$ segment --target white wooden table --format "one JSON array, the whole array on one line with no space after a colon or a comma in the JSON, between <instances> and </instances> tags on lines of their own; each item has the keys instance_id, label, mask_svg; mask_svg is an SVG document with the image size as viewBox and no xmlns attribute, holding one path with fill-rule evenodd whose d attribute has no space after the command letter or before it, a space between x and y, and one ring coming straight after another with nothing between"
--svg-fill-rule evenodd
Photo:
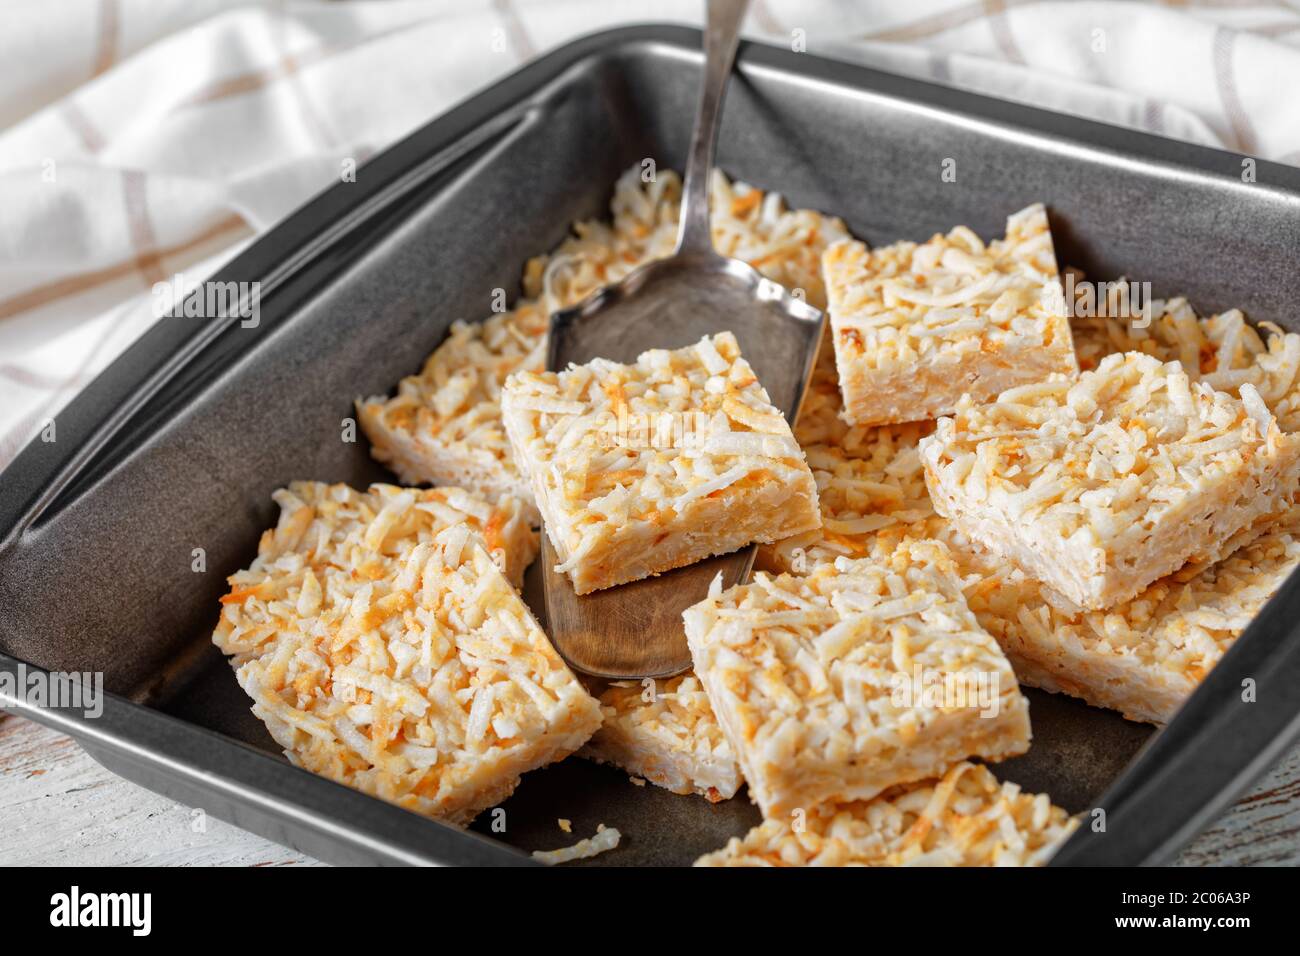
<instances>
[{"instance_id":1,"label":"white wooden table","mask_svg":"<svg viewBox=\"0 0 1300 956\"><path fill-rule=\"evenodd\" d=\"M316 861L212 818L195 818L193 811L114 776L94 762L71 739L17 717L0 715L0 865L211 865L256 866L321 865ZM1185 851L1178 862L1183 865L1300 865L1300 749L1289 754L1259 785Z\"/></svg>"}]
</instances>

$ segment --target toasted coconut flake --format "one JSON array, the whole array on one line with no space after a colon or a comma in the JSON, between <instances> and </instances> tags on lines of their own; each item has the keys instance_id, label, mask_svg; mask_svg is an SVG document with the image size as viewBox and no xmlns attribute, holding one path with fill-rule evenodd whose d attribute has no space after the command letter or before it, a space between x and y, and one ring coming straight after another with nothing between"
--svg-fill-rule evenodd
<instances>
[{"instance_id":1,"label":"toasted coconut flake","mask_svg":"<svg viewBox=\"0 0 1300 956\"><path fill-rule=\"evenodd\" d=\"M218 647L241 663L246 656L260 656L291 613L309 619L320 612L334 574L356 575L362 583L386 572L392 558L430 544L441 531L459 527L478 537L517 587L538 549L538 534L531 529L522 501L506 495L493 502L458 488L406 489L379 483L362 492L346 485L299 481L272 494L281 511L276 529L262 537L256 562L228 579L232 592L222 600L223 612L213 638Z\"/></svg>"},{"instance_id":2,"label":"toasted coconut flake","mask_svg":"<svg viewBox=\"0 0 1300 956\"><path fill-rule=\"evenodd\" d=\"M583 839L571 846L549 851L533 851L533 858L547 865L556 865L576 860L593 858L601 853L617 848L621 840L620 830L600 824L596 834L592 837Z\"/></svg>"}]
</instances>

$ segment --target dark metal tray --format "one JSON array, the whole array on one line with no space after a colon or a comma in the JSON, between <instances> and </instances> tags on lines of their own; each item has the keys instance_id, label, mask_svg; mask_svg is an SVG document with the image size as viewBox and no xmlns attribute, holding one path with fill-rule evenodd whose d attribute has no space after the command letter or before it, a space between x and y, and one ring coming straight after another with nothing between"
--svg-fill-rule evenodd
<instances>
[{"instance_id":1,"label":"dark metal tray","mask_svg":"<svg viewBox=\"0 0 1300 956\"><path fill-rule=\"evenodd\" d=\"M518 851L568 843L554 821L566 816L584 836L601 821L623 830L626 845L594 861L608 864L687 863L758 819L744 796L718 805L630 784L624 774L574 759L529 775L506 805L505 833L456 831L294 768L280 756L209 639L226 575L249 563L259 535L274 519L271 491L297 477L364 484L389 477L369 459L365 444L339 441L352 397L385 391L418 367L455 318L480 318L494 286L514 290L525 258L559 242L574 218L603 215L616 175L645 156L680 169L701 63L697 30L647 25L601 33L553 52L418 131L294 214L214 278L262 282L261 325L242 329L236 320L164 319L58 415L57 443L33 442L0 478L0 667L102 672L112 696L98 720L67 709L20 707L27 716L70 733L101 763L123 776L289 846L333 862L527 863ZM1300 241L1300 171L1259 161L1256 183L1243 183L1239 157L778 49L744 44L722 128L719 162L731 175L783 192L794 206L832 211L868 242L921 238L960 222L999 235L1005 214L1038 199L1049 203L1060 258L1097 278L1149 279L1157 295L1185 292L1202 311L1242 306L1252 318L1300 329L1293 307ZM1157 863L1167 860L1277 758L1300 729L1299 585L1293 577L1162 734L1067 698L1030 691L1035 744L1029 753L994 770L1078 813L1106 808L1106 831L1084 826L1056 863ZM190 570L195 547L207 552L207 573ZM1254 679L1258 702L1243 704L1239 688ZM943 161L957 160L957 182L942 182Z\"/></svg>"}]
</instances>

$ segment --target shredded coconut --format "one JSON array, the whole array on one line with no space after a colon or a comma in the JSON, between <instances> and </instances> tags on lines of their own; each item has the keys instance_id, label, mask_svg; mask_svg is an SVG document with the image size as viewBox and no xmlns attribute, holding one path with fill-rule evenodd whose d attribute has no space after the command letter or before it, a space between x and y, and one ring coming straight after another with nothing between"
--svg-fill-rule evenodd
<instances>
[{"instance_id":1,"label":"shredded coconut","mask_svg":"<svg viewBox=\"0 0 1300 956\"><path fill-rule=\"evenodd\" d=\"M797 821L793 816L767 820L740 838L733 838L726 847L699 859L696 866L1035 866L1044 865L1079 824L1043 795L1025 794L1013 783L999 783L985 767L962 762L953 766L939 779L894 788L870 800L816 808Z\"/></svg>"},{"instance_id":2,"label":"shredded coconut","mask_svg":"<svg viewBox=\"0 0 1300 956\"><path fill-rule=\"evenodd\" d=\"M919 245L907 241L869 251L863 243L846 239L828 248L823 258L833 342L845 404L845 420L858 424L884 424L928 419L951 411L965 392L982 401L1013 385L1041 380L1054 373L1074 374L1077 370L1046 210L1037 204L1008 218L1006 237L986 245L964 226Z\"/></svg>"},{"instance_id":3,"label":"shredded coconut","mask_svg":"<svg viewBox=\"0 0 1300 956\"><path fill-rule=\"evenodd\" d=\"M562 864L576 860L593 858L601 853L617 848L621 839L621 832L615 828L608 828L603 824L599 824L596 835L581 840L571 846L549 851L534 851L532 855L534 859L548 865Z\"/></svg>"}]
</instances>

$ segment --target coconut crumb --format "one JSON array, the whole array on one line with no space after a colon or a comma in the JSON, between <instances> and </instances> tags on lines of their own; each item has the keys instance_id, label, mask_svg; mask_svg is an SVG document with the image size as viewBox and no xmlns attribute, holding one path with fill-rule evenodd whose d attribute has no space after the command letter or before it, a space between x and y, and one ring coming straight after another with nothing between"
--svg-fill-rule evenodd
<instances>
[{"instance_id":1,"label":"coconut crumb","mask_svg":"<svg viewBox=\"0 0 1300 956\"><path fill-rule=\"evenodd\" d=\"M547 865L555 865L581 859L588 859L618 847L621 840L621 832L617 829L603 824L598 825L596 834L592 837L581 840L571 846L549 851L534 851L531 857Z\"/></svg>"}]
</instances>

